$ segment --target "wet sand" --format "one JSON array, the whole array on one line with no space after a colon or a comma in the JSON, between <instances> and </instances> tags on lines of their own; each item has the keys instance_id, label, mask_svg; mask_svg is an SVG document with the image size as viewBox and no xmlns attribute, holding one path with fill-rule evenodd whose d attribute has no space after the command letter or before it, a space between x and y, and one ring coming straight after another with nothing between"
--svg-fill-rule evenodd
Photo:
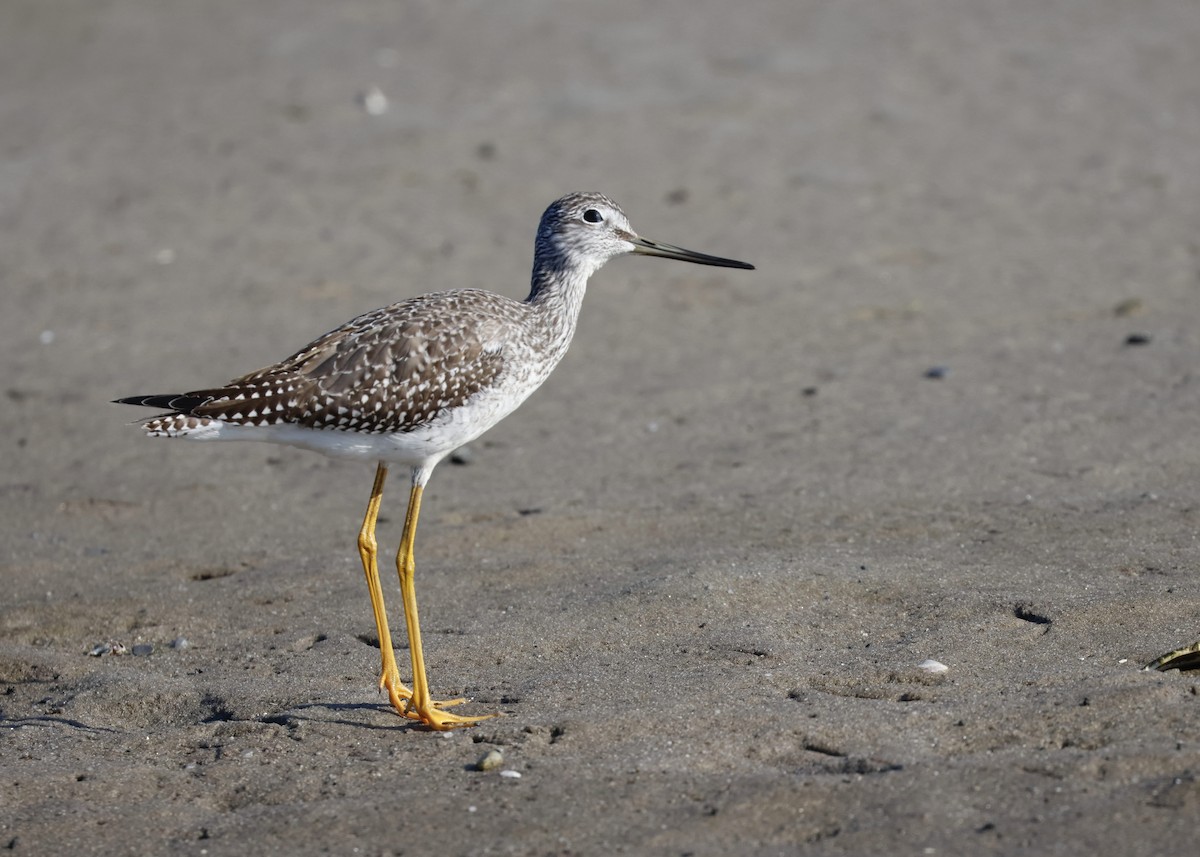
<instances>
[{"instance_id":1,"label":"wet sand","mask_svg":"<svg viewBox=\"0 0 1200 857\"><path fill-rule=\"evenodd\" d=\"M18 0L0 10L0 353L5 369L0 490L0 844L16 854L1191 854L1200 817L1200 716L1195 673L1142 673L1151 658L1199 637L1200 411L1200 7L1191 0L1054 2L660 3L108 2ZM471 285L524 296L537 216L552 198L582 188L611 194L645 236L757 264L752 274L641 259L614 260L594 278L572 350L542 391L430 482L417 547L417 584L433 691L504 716L447 736L406 725L376 692L379 649L355 545L372 469L268 446L145 441L113 397L209 386L278 359L355 314L423 291ZM379 538L394 551L404 502L403 478L392 478ZM504 754L496 770L473 769L491 748ZM88 656L111 641L129 653Z\"/></svg>"}]
</instances>

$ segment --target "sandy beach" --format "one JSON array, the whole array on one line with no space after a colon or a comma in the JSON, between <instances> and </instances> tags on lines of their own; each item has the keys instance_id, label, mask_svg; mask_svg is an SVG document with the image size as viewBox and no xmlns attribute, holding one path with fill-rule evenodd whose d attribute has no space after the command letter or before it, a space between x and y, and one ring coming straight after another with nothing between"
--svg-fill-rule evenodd
<instances>
[{"instance_id":1,"label":"sandy beach","mask_svg":"<svg viewBox=\"0 0 1200 857\"><path fill-rule=\"evenodd\" d=\"M0 7L0 461L0 847L18 855L542 855L1191 855L1200 818L1200 673L1142 671L1160 653L1200 640L1200 5L1191 0L940 0L550 3L12 0ZM524 297L538 218L548 202L574 189L610 194L643 236L756 264L754 272L618 258L593 277L571 353L523 408L436 472L426 492L416 556L425 653L435 696L468 696L467 713L503 715L446 735L409 725L378 692L379 645L355 544L374 469L277 446L150 441L129 423L150 413L109 403L116 397L210 387L279 359L356 314L428 291L473 286ZM392 563L405 507L404 477L392 477L378 533L402 674L408 660Z\"/></svg>"}]
</instances>

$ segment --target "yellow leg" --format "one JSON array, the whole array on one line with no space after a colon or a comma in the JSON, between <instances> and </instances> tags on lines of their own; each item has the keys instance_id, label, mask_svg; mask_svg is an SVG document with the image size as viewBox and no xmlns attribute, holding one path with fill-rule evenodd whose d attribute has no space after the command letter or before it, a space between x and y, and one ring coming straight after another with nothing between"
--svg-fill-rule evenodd
<instances>
[{"instance_id":1,"label":"yellow leg","mask_svg":"<svg viewBox=\"0 0 1200 857\"><path fill-rule=\"evenodd\" d=\"M431 700L424 661L414 582L415 565L413 549L423 487L414 481L411 493L400 547L397 557L397 568L399 575L413 670L413 692L404 709L404 713L436 730L444 730L473 725L480 721L498 715L459 716L445 712L442 708L462 701L439 702Z\"/></svg>"},{"instance_id":2,"label":"yellow leg","mask_svg":"<svg viewBox=\"0 0 1200 857\"><path fill-rule=\"evenodd\" d=\"M379 463L366 515L358 537L358 546L368 585L376 624L382 658L382 668L379 686L387 691L391 703L399 711L403 711L413 692L401 683L393 650L377 565L377 544L375 536L375 528L387 474L387 465Z\"/></svg>"}]
</instances>

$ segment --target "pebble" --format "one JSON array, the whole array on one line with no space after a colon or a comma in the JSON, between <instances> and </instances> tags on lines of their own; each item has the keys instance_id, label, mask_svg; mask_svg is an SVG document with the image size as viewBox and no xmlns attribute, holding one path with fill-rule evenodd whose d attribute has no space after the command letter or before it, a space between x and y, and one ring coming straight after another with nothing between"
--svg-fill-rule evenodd
<instances>
[{"instance_id":1,"label":"pebble","mask_svg":"<svg viewBox=\"0 0 1200 857\"><path fill-rule=\"evenodd\" d=\"M1141 311L1143 307L1143 303L1141 299L1137 298L1129 298L1119 302L1113 309L1114 314L1119 317L1124 317L1135 314Z\"/></svg>"},{"instance_id":2,"label":"pebble","mask_svg":"<svg viewBox=\"0 0 1200 857\"><path fill-rule=\"evenodd\" d=\"M182 650L190 647L190 641L185 637L180 636L171 641L170 645L172 649Z\"/></svg>"},{"instance_id":3,"label":"pebble","mask_svg":"<svg viewBox=\"0 0 1200 857\"><path fill-rule=\"evenodd\" d=\"M481 757L476 764L476 769L480 771L488 771L496 769L502 764L504 760L502 752L498 749L493 748Z\"/></svg>"},{"instance_id":4,"label":"pebble","mask_svg":"<svg viewBox=\"0 0 1200 857\"><path fill-rule=\"evenodd\" d=\"M520 772L512 769L504 769L499 772L499 776L510 779L518 779L522 776Z\"/></svg>"},{"instance_id":5,"label":"pebble","mask_svg":"<svg viewBox=\"0 0 1200 857\"><path fill-rule=\"evenodd\" d=\"M135 656L147 656L153 653L154 648L152 644L146 643L133 645L132 654Z\"/></svg>"}]
</instances>

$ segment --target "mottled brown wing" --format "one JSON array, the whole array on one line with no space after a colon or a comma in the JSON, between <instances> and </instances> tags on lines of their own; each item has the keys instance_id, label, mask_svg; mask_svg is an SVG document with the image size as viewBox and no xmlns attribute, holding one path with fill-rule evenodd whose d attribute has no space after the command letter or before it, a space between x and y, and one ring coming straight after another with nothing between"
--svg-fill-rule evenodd
<instances>
[{"instance_id":1,"label":"mottled brown wing","mask_svg":"<svg viewBox=\"0 0 1200 857\"><path fill-rule=\"evenodd\" d=\"M235 422L265 425L287 422L309 427L381 433L408 431L426 425L447 409L461 406L477 393L495 383L506 365L495 328L504 318L462 311L461 302L448 295L432 295L365 314L318 339L282 362L236 379L223 388L187 394L188 399L204 398L190 413Z\"/></svg>"}]
</instances>

